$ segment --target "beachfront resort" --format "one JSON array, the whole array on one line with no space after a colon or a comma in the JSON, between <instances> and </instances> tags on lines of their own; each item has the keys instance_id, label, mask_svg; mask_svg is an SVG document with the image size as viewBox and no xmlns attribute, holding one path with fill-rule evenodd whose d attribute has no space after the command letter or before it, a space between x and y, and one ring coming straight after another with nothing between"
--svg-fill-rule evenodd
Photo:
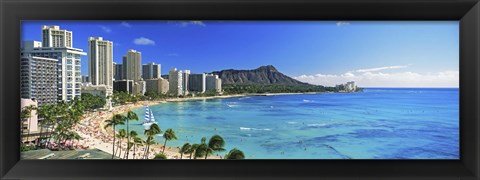
<instances>
[{"instance_id":1,"label":"beachfront resort","mask_svg":"<svg viewBox=\"0 0 480 180\"><path fill-rule=\"evenodd\" d=\"M132 113L132 109L143 107L169 101L176 101L183 100L187 97L202 97L222 95L222 83L218 75L204 73L194 74L187 70L179 70L173 67L166 76L161 76L161 65L153 63L142 64L142 53L135 50L128 50L123 58L123 64L117 64L113 62L113 42L99 37L88 37L88 53L78 48L74 48L73 37L73 32L56 26L43 26L39 32L42 36L42 41L23 41L21 49L21 131L22 135L21 144L22 158L51 159L64 159L68 158L97 159L106 157L105 153L109 154L111 159L181 159L185 158L194 159L244 159L243 152L237 149L227 150L223 148L225 143L220 135L213 134L209 137L198 139L198 143L186 143L180 147L168 147L166 142L175 140L177 135L174 129L167 129L155 121L152 112L148 111L144 114ZM140 121L146 126L144 131L130 131L128 127L128 121ZM88 56L88 76L81 76L81 56ZM165 142L157 142L153 137L161 134ZM117 129L116 125L127 124L127 129ZM86 152L95 148L103 153ZM226 152L221 156L212 155L219 152ZM71 151L70 155L61 155L65 151ZM140 138L138 134L143 134L145 138Z\"/></svg>"}]
</instances>

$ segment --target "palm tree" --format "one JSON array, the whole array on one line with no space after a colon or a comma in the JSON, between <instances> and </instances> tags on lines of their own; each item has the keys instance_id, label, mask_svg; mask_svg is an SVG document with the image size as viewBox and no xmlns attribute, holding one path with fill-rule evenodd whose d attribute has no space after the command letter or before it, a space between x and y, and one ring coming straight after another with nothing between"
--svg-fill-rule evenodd
<instances>
[{"instance_id":1,"label":"palm tree","mask_svg":"<svg viewBox=\"0 0 480 180\"><path fill-rule=\"evenodd\" d=\"M148 156L150 145L155 144L156 144L155 139L154 141L154 136L160 133L161 133L161 131L160 127L156 124L152 124L149 130L145 130L144 133L146 136L147 134L146 146L147 144L146 152L144 156L144 158L148 158Z\"/></svg>"},{"instance_id":2,"label":"palm tree","mask_svg":"<svg viewBox=\"0 0 480 180\"><path fill-rule=\"evenodd\" d=\"M201 141L201 145L200 143L195 150L194 157L194 159L198 159L196 158L201 157L206 156L208 149L208 145L206 143L206 137L202 137Z\"/></svg>"},{"instance_id":3,"label":"palm tree","mask_svg":"<svg viewBox=\"0 0 480 180\"><path fill-rule=\"evenodd\" d=\"M242 151L235 148L231 150L230 150L228 154L225 157L225 159L245 159L245 156L243 152Z\"/></svg>"},{"instance_id":4,"label":"palm tree","mask_svg":"<svg viewBox=\"0 0 480 180\"><path fill-rule=\"evenodd\" d=\"M223 147L225 146L225 142L223 138L219 135L215 135L211 137L208 143L208 148L205 157L206 160L209 154L213 154L215 152L222 152L226 150Z\"/></svg>"},{"instance_id":5,"label":"palm tree","mask_svg":"<svg viewBox=\"0 0 480 180\"><path fill-rule=\"evenodd\" d=\"M141 138L137 137L133 137L134 143L134 150L133 159L136 159L136 147L140 146L144 146L143 145L145 141L144 142Z\"/></svg>"},{"instance_id":6,"label":"palm tree","mask_svg":"<svg viewBox=\"0 0 480 180\"><path fill-rule=\"evenodd\" d=\"M121 157L122 147L122 141L125 137L126 139L127 134L125 129L120 129L117 135L118 139L119 137L119 142L117 147L117 151L119 150L118 158L119 157Z\"/></svg>"},{"instance_id":7,"label":"palm tree","mask_svg":"<svg viewBox=\"0 0 480 180\"><path fill-rule=\"evenodd\" d=\"M54 109L55 111L55 107L49 103L38 108L38 115L43 118L42 119L40 128L40 137L37 146L42 146L47 143L42 143L41 141L45 139L47 138L43 135L43 129L45 126L49 127L52 122L53 122L53 118L55 114ZM48 135L48 128L47 129L46 135L47 133Z\"/></svg>"},{"instance_id":8,"label":"palm tree","mask_svg":"<svg viewBox=\"0 0 480 180\"><path fill-rule=\"evenodd\" d=\"M128 111L127 114L126 118L127 124L125 125L127 125L126 129L127 127L127 132L129 132L129 120L131 120L138 121L139 119L137 115L137 114L132 111ZM127 136L127 147L129 143L130 145L130 133L128 133ZM128 160L129 152L129 151L127 151L127 158Z\"/></svg>"},{"instance_id":9,"label":"palm tree","mask_svg":"<svg viewBox=\"0 0 480 180\"><path fill-rule=\"evenodd\" d=\"M188 154L190 154L189 159L192 159L193 154L197 148L198 148L199 144L192 144L188 150L185 152Z\"/></svg>"},{"instance_id":10,"label":"palm tree","mask_svg":"<svg viewBox=\"0 0 480 180\"><path fill-rule=\"evenodd\" d=\"M180 159L182 159L183 155L184 154L188 152L190 150L191 146L189 143L185 143L180 149L179 152L181 155Z\"/></svg>"},{"instance_id":11,"label":"palm tree","mask_svg":"<svg viewBox=\"0 0 480 180\"><path fill-rule=\"evenodd\" d=\"M104 127L106 130L108 127L112 127L113 131L113 137L112 152L112 159L114 158L115 152L115 134L116 134L115 130L115 126L117 125L124 124L125 118L126 117L120 114L115 114L111 120L106 120L106 125Z\"/></svg>"},{"instance_id":12,"label":"palm tree","mask_svg":"<svg viewBox=\"0 0 480 180\"><path fill-rule=\"evenodd\" d=\"M127 148L126 159L130 158L129 157L129 152L131 148L134 144L135 143L130 142L130 138L134 138L138 136L136 135L138 135L136 131L133 130L131 131L127 134L128 143L127 141ZM128 128L128 124L127 122L127 126Z\"/></svg>"},{"instance_id":13,"label":"palm tree","mask_svg":"<svg viewBox=\"0 0 480 180\"><path fill-rule=\"evenodd\" d=\"M170 129L167 129L163 135L163 136L165 139L163 150L164 151L162 152L163 154L166 148L166 144L168 140L169 141L172 140L177 139L175 132L174 133L173 129L169 128Z\"/></svg>"},{"instance_id":14,"label":"palm tree","mask_svg":"<svg viewBox=\"0 0 480 180\"><path fill-rule=\"evenodd\" d=\"M148 136L146 142L145 140L145 144L147 147L145 150L144 157L142 158L147 159L148 159L150 147L152 145L157 144L153 137L154 136Z\"/></svg>"},{"instance_id":15,"label":"palm tree","mask_svg":"<svg viewBox=\"0 0 480 180\"><path fill-rule=\"evenodd\" d=\"M200 158L206 156L208 149L208 145L204 143L200 144L196 149L194 155L194 159Z\"/></svg>"}]
</instances>

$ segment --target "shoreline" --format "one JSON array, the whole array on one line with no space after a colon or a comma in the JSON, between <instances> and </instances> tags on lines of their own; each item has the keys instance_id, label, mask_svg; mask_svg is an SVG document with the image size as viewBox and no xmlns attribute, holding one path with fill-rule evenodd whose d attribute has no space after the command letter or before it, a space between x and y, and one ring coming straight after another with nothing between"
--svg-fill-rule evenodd
<instances>
[{"instance_id":1,"label":"shoreline","mask_svg":"<svg viewBox=\"0 0 480 180\"><path fill-rule=\"evenodd\" d=\"M112 118L114 114L124 114L132 110L144 107L147 103L150 106L171 102L180 102L201 100L214 99L220 99L251 96L265 96L286 95L309 94L320 94L325 92L314 92L312 93L260 93L244 94L224 95L218 96L198 97L176 98L169 98L160 100L150 101L149 100L132 103L128 103L123 105L115 106L110 110L103 110L95 112L87 112L80 122L80 127L74 127L77 133L81 135L83 139L83 144L87 143L87 147L91 149L98 149L110 154L112 153L113 129L109 128L104 130L105 123L104 121ZM179 148L173 147L167 145L164 153L167 157L167 159L179 159L180 157ZM150 149L149 159L153 158L157 153L161 153L163 150L163 146L162 142L156 142L159 144L151 145ZM129 159L133 159L133 153L137 154L135 159L138 159L143 152L143 147L136 149L135 153L131 148ZM126 139L122 143L121 153L115 157L123 157L126 149ZM224 157L212 155L206 159L221 159ZM189 159L189 155L183 155L183 159ZM118 146L118 142L115 146L116 150ZM142 133L141 131L136 133ZM138 115L140 117L144 116Z\"/></svg>"}]
</instances>

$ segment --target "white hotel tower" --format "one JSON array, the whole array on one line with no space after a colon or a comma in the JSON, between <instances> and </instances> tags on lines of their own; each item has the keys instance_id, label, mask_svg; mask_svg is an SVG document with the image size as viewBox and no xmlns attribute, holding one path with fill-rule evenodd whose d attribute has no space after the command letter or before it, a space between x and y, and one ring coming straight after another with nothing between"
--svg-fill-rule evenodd
<instances>
[{"instance_id":1,"label":"white hotel tower","mask_svg":"<svg viewBox=\"0 0 480 180\"><path fill-rule=\"evenodd\" d=\"M181 96L185 95L182 93L184 92L183 87L183 74L182 70L178 70L175 68L174 68L169 71L169 93L174 95L177 96Z\"/></svg>"},{"instance_id":2,"label":"white hotel tower","mask_svg":"<svg viewBox=\"0 0 480 180\"><path fill-rule=\"evenodd\" d=\"M73 43L72 40L72 31L62 30L61 30L59 26L43 26L42 29L42 35L43 47L69 47L71 48Z\"/></svg>"},{"instance_id":3,"label":"white hotel tower","mask_svg":"<svg viewBox=\"0 0 480 180\"><path fill-rule=\"evenodd\" d=\"M89 54L88 57L88 67L89 81L94 85L105 85L111 89L113 85L113 45L112 41L105 40L101 37L90 37L88 41Z\"/></svg>"},{"instance_id":4,"label":"white hotel tower","mask_svg":"<svg viewBox=\"0 0 480 180\"><path fill-rule=\"evenodd\" d=\"M72 39L73 33L70 31L62 30L57 26L44 26L42 29L42 39L43 43L36 41L28 41L24 42L21 51L21 57L40 57L59 60L57 62L57 75L48 78L56 79L57 85L57 100L69 101L81 95L81 85L82 81L81 72L81 56L86 55L86 54L82 49L72 48Z\"/></svg>"}]
</instances>

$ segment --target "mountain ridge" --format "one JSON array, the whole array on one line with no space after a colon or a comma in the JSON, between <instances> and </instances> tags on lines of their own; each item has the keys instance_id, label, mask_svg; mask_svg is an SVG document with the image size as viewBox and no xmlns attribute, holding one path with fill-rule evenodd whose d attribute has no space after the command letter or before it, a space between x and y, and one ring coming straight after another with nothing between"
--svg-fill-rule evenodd
<instances>
[{"instance_id":1,"label":"mountain ridge","mask_svg":"<svg viewBox=\"0 0 480 180\"><path fill-rule=\"evenodd\" d=\"M222 80L222 84L271 84L294 85L310 85L310 84L299 81L288 76L284 74L279 71L272 65L264 65L266 66L261 66L255 69L247 70L226 69L224 70L211 72L214 74L219 76Z\"/></svg>"}]
</instances>

